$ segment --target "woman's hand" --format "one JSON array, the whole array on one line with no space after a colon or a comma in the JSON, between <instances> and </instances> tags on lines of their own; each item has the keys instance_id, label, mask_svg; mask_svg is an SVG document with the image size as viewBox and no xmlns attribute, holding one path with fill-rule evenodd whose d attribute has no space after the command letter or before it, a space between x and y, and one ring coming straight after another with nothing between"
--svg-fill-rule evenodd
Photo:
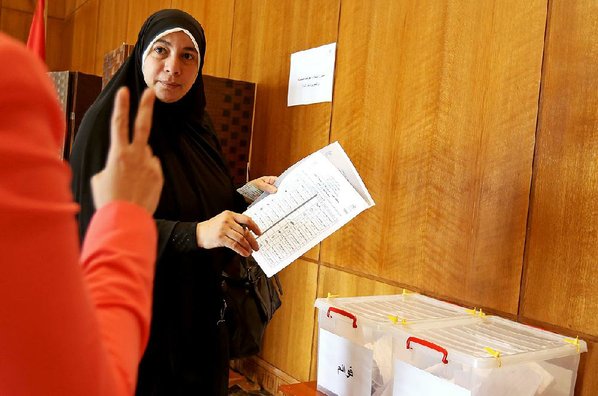
<instances>
[{"instance_id":1,"label":"woman's hand","mask_svg":"<svg viewBox=\"0 0 598 396\"><path fill-rule=\"evenodd\" d=\"M259 249L258 243L250 231L259 236L262 233L256 223L248 216L230 211L225 211L208 220L198 223L196 230L197 239L197 243L200 248L209 249L220 247L226 247L245 257L247 257Z\"/></svg>"},{"instance_id":2,"label":"woman's hand","mask_svg":"<svg viewBox=\"0 0 598 396\"><path fill-rule=\"evenodd\" d=\"M277 176L263 176L256 179L249 181L250 184L263 191L271 194L277 192L277 189L274 185L277 179Z\"/></svg>"},{"instance_id":3,"label":"woman's hand","mask_svg":"<svg viewBox=\"0 0 598 396\"><path fill-rule=\"evenodd\" d=\"M157 207L163 183L163 175L159 160L153 155L148 143L151 126L155 95L153 91L148 89L142 94L135 122L132 142L129 142L129 104L130 96L126 88L121 88L116 94L111 123L111 143L105 168L91 178L92 194L96 210L112 201L121 200L136 204L145 208L148 212L153 213Z\"/></svg>"},{"instance_id":4,"label":"woman's hand","mask_svg":"<svg viewBox=\"0 0 598 396\"><path fill-rule=\"evenodd\" d=\"M264 191L270 194L278 192L274 184L278 178L275 176L263 176L247 183L241 188L237 190L243 197L246 203L250 204L260 196Z\"/></svg>"}]
</instances>

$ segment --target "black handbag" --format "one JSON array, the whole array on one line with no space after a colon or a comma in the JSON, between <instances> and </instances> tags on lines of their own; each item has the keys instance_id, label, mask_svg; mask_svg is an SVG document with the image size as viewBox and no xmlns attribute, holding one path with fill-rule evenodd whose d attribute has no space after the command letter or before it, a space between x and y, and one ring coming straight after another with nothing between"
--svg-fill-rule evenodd
<instances>
[{"instance_id":1,"label":"black handbag","mask_svg":"<svg viewBox=\"0 0 598 396\"><path fill-rule=\"evenodd\" d=\"M257 354L261 349L262 340L265 329L275 312L281 305L282 288L277 274L269 279L252 257L246 258L239 256L222 272L222 286L226 304L225 319L229 335L230 359L245 357Z\"/></svg>"}]
</instances>

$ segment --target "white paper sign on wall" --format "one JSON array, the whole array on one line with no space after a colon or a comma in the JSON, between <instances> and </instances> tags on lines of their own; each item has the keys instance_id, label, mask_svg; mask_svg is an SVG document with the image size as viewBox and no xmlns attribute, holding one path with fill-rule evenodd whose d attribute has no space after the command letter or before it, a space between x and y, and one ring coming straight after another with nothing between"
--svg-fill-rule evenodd
<instances>
[{"instance_id":1,"label":"white paper sign on wall","mask_svg":"<svg viewBox=\"0 0 598 396\"><path fill-rule=\"evenodd\" d=\"M291 54L288 94L288 106L302 105L332 101L332 97L336 48L336 43L333 43Z\"/></svg>"}]
</instances>

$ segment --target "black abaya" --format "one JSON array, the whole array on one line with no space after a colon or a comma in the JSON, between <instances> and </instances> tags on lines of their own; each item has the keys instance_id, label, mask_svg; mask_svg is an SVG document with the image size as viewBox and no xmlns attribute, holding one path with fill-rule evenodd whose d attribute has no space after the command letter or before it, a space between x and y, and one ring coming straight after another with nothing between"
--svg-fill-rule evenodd
<instances>
[{"instance_id":1,"label":"black abaya","mask_svg":"<svg viewBox=\"0 0 598 396\"><path fill-rule=\"evenodd\" d=\"M81 207L79 218L81 238L84 235L94 210L89 181L104 166L109 145L109 128L114 96L119 87L128 85L131 95L131 115L130 120L134 120L138 100L146 87L141 68L141 55L155 36L171 28L183 28L192 34L199 48L201 62L198 77L189 92L177 102L169 104L156 102L149 144L162 165L165 183L155 217L159 232L159 251L154 287L154 302L149 343L140 365L137 395L225 395L227 391L228 369L228 339L222 319L224 310L220 280L221 267L233 258L235 252L222 248L206 250L197 248L196 235L196 223L211 218L225 210L243 211L243 200L235 191L223 158L217 138L204 113L205 98L201 73L205 51L205 40L202 28L193 17L179 10L162 10L149 17L142 27L132 55L124 64L85 115L75 140L71 157L73 173L73 192Z\"/></svg>"}]
</instances>

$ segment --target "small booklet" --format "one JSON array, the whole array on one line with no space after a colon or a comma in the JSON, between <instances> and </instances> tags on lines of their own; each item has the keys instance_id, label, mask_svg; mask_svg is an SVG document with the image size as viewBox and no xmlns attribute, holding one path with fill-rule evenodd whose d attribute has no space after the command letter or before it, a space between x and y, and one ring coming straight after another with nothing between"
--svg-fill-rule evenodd
<instances>
[{"instance_id":1,"label":"small booklet","mask_svg":"<svg viewBox=\"0 0 598 396\"><path fill-rule=\"evenodd\" d=\"M275 194L262 193L244 213L252 218L260 227L262 234L257 239L260 249L252 255L269 278L284 268L363 211L375 204L353 164L338 142L334 142L301 160L280 175L275 184L278 190Z\"/></svg>"}]
</instances>

